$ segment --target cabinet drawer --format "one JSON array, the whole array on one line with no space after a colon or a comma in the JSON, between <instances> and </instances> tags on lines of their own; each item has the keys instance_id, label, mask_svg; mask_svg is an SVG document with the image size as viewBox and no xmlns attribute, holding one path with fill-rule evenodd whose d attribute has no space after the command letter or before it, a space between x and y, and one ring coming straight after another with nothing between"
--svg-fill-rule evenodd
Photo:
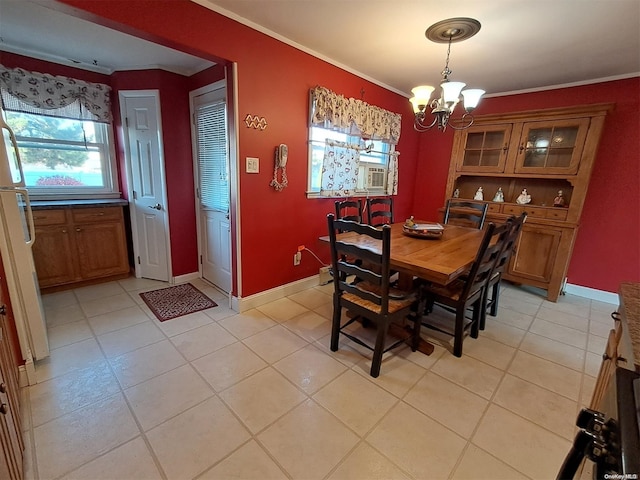
<instances>
[{"instance_id":1,"label":"cabinet drawer","mask_svg":"<svg viewBox=\"0 0 640 480\"><path fill-rule=\"evenodd\" d=\"M563 209L552 209L554 210L549 210L547 213L547 218L557 220L565 220L567 219L568 211Z\"/></svg>"},{"instance_id":2,"label":"cabinet drawer","mask_svg":"<svg viewBox=\"0 0 640 480\"><path fill-rule=\"evenodd\" d=\"M34 210L33 213L34 224L37 226L64 224L66 223L66 217L65 210L60 210L53 209L49 210Z\"/></svg>"},{"instance_id":3,"label":"cabinet drawer","mask_svg":"<svg viewBox=\"0 0 640 480\"><path fill-rule=\"evenodd\" d=\"M491 213L500 213L501 207L501 205L497 204L489 204L488 207L488 212Z\"/></svg>"},{"instance_id":4,"label":"cabinet drawer","mask_svg":"<svg viewBox=\"0 0 640 480\"><path fill-rule=\"evenodd\" d=\"M527 214L529 217L540 218L544 218L546 217L547 209L535 207L525 207L524 210Z\"/></svg>"},{"instance_id":5,"label":"cabinet drawer","mask_svg":"<svg viewBox=\"0 0 640 480\"><path fill-rule=\"evenodd\" d=\"M514 215L518 216L523 212L525 211L525 208L521 206L509 205L504 205L503 209L503 213L510 215Z\"/></svg>"},{"instance_id":6,"label":"cabinet drawer","mask_svg":"<svg viewBox=\"0 0 640 480\"><path fill-rule=\"evenodd\" d=\"M99 208L87 208L73 209L71 210L74 223L86 223L119 220L122 218L122 211L120 207L103 207Z\"/></svg>"}]
</instances>

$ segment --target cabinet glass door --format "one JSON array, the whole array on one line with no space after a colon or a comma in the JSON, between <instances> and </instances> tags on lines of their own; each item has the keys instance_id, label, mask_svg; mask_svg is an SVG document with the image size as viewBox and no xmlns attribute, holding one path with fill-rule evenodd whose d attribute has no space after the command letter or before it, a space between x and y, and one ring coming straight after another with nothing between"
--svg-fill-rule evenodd
<instances>
[{"instance_id":1,"label":"cabinet glass door","mask_svg":"<svg viewBox=\"0 0 640 480\"><path fill-rule=\"evenodd\" d=\"M461 140L463 147L463 154L461 157L461 162L458 167L458 171L479 172L503 172L504 170L507 148L511 131L511 125L501 125L499 126L479 126L460 132L463 136Z\"/></svg>"},{"instance_id":2,"label":"cabinet glass door","mask_svg":"<svg viewBox=\"0 0 640 480\"><path fill-rule=\"evenodd\" d=\"M568 120L552 122L534 122L525 124L518 153L518 159L516 163L516 173L564 174L575 174L577 171L589 122L588 118L579 120Z\"/></svg>"}]
</instances>

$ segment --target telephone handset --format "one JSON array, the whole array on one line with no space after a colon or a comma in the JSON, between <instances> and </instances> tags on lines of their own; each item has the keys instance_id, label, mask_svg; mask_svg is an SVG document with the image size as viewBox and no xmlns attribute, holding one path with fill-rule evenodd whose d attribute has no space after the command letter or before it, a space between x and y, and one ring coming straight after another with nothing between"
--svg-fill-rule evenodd
<instances>
[{"instance_id":1,"label":"telephone handset","mask_svg":"<svg viewBox=\"0 0 640 480\"><path fill-rule=\"evenodd\" d=\"M286 172L286 166L288 158L288 148L286 144L280 144L275 150L275 160L274 175L273 179L269 185L273 187L279 192L283 190L288 184ZM280 183L278 180L278 169L282 169L282 180Z\"/></svg>"},{"instance_id":2,"label":"telephone handset","mask_svg":"<svg viewBox=\"0 0 640 480\"><path fill-rule=\"evenodd\" d=\"M288 157L288 149L287 145L283 144L281 144L277 147L276 158L276 167L286 168L286 165Z\"/></svg>"}]
</instances>

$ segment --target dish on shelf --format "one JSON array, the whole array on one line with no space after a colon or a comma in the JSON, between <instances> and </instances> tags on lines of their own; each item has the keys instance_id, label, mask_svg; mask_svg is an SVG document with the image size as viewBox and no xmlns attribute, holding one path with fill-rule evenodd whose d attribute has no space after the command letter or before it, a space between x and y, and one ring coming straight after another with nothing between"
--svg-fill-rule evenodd
<instances>
[{"instance_id":1,"label":"dish on shelf","mask_svg":"<svg viewBox=\"0 0 640 480\"><path fill-rule=\"evenodd\" d=\"M419 238L439 238L443 235L444 227L438 223L416 223L410 226L408 225L403 225L403 232L407 235Z\"/></svg>"}]
</instances>

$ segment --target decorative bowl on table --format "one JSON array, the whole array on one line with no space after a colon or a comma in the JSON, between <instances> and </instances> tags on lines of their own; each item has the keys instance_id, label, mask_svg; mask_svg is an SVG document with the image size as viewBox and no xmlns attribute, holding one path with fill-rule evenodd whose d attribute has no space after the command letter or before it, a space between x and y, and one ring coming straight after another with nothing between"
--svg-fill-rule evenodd
<instances>
[{"instance_id":1,"label":"decorative bowl on table","mask_svg":"<svg viewBox=\"0 0 640 480\"><path fill-rule=\"evenodd\" d=\"M403 226L403 232L407 235L419 238L441 238L445 227L438 223L411 223L405 223Z\"/></svg>"}]
</instances>

